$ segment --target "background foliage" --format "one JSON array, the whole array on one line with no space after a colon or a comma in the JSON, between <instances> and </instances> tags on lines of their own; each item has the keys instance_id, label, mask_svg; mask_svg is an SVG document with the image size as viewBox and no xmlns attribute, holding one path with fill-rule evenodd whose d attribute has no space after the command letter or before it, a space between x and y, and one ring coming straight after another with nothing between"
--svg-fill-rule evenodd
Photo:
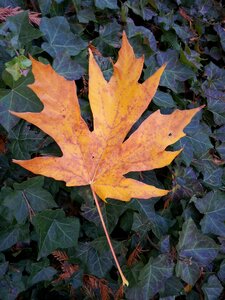
<instances>
[{"instance_id":1,"label":"background foliage","mask_svg":"<svg viewBox=\"0 0 225 300\"><path fill-rule=\"evenodd\" d=\"M1 182L0 203L0 300L27 299L166 299L224 299L223 287L225 280L225 174L224 170L225 152L225 99L224 92L225 72L224 67L225 33L223 26L225 14L220 1L206 0L178 0L174 1L146 0L109 1L105 0L52 0L42 1L0 0L0 73L0 178ZM112 61L116 60L123 30L125 30L137 56L145 55L145 67L141 81L153 73L163 62L167 62L167 67L161 81L159 89L144 117L159 108L163 113L169 113L176 108L182 109L206 105L203 111L197 115L186 129L187 136L172 148L184 147L182 154L167 168L132 175L159 187L173 189L169 195L160 199L133 201L126 203L112 201L101 205L104 216L122 267L130 283L129 288L123 289L110 253L89 188L67 188L64 183L34 175L12 163L12 158L25 159L40 155L60 155L60 151L52 139L33 126L9 114L8 110L23 111L40 111L43 106L27 85L33 81L28 53L45 63L51 63L56 71L70 80L76 80L83 115L91 129L92 119L88 102L88 45L93 50L107 80L112 74ZM5 7L15 8L6 15L2 13ZM40 16L31 12L41 12Z\"/></svg>"}]
</instances>

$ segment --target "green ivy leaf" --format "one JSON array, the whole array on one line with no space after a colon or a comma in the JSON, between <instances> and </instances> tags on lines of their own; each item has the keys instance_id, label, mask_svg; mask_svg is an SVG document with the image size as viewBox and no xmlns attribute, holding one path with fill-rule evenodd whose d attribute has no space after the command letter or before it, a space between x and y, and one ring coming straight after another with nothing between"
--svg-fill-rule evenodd
<instances>
[{"instance_id":1,"label":"green ivy leaf","mask_svg":"<svg viewBox=\"0 0 225 300\"><path fill-rule=\"evenodd\" d=\"M16 300L18 295L23 291L26 289L25 284L23 281L22 271L15 269L13 270L8 272L4 277L0 279L1 299L2 300Z\"/></svg>"},{"instance_id":2,"label":"green ivy leaf","mask_svg":"<svg viewBox=\"0 0 225 300\"><path fill-rule=\"evenodd\" d=\"M104 251L104 252L100 254L91 244L92 243L79 243L78 247L77 247L75 256L85 267L87 272L91 274L100 278L105 277L108 271L112 268L113 264L111 255L109 251Z\"/></svg>"},{"instance_id":3,"label":"green ivy leaf","mask_svg":"<svg viewBox=\"0 0 225 300\"><path fill-rule=\"evenodd\" d=\"M30 274L28 284L31 286L38 283L42 281L51 281L53 277L57 272L53 267L49 266L49 265L48 261L45 260L37 263L32 263L30 267Z\"/></svg>"},{"instance_id":4,"label":"green ivy leaf","mask_svg":"<svg viewBox=\"0 0 225 300\"><path fill-rule=\"evenodd\" d=\"M179 242L177 246L178 255L182 258L185 258L204 266L205 266L214 260L218 252L218 246L211 238L207 236L202 234L197 228L193 220L189 218L183 225L181 233L180 232Z\"/></svg>"},{"instance_id":5,"label":"green ivy leaf","mask_svg":"<svg viewBox=\"0 0 225 300\"><path fill-rule=\"evenodd\" d=\"M74 56L78 54L87 47L87 43L83 40L77 35L73 34L71 30L70 31L70 26L66 18L59 16L50 18L43 17L40 25L40 29L44 35L45 40L47 41L42 44L42 49L49 53L51 56L56 57L58 53L62 53L66 52L69 56Z\"/></svg>"},{"instance_id":6,"label":"green ivy leaf","mask_svg":"<svg viewBox=\"0 0 225 300\"><path fill-rule=\"evenodd\" d=\"M115 0L95 0L95 6L98 8L103 9L107 8L112 9L116 9L118 8L117 3L117 1Z\"/></svg>"},{"instance_id":7,"label":"green ivy leaf","mask_svg":"<svg viewBox=\"0 0 225 300\"><path fill-rule=\"evenodd\" d=\"M19 223L23 223L29 216L34 214L45 209L49 208L58 207L54 200L52 196L47 190L43 189L44 179L43 177L38 177L38 176L24 182L20 184L16 183L13 185L14 189L7 188L7 197L6 195L2 204L7 207L11 212Z\"/></svg>"},{"instance_id":8,"label":"green ivy leaf","mask_svg":"<svg viewBox=\"0 0 225 300\"><path fill-rule=\"evenodd\" d=\"M195 74L194 71L189 68L180 62L179 59L178 52L170 49L165 52L161 52L157 55L157 59L160 66L164 63L167 63L167 66L161 78L160 85L164 86L169 88L176 93L180 92L181 90L182 92L180 83L181 83L189 79L194 77Z\"/></svg>"},{"instance_id":9,"label":"green ivy leaf","mask_svg":"<svg viewBox=\"0 0 225 300\"><path fill-rule=\"evenodd\" d=\"M79 79L83 75L85 70L84 69L79 63L79 57L71 59L70 55L66 52L58 52L55 59L54 58L53 67L57 73L69 80L75 80Z\"/></svg>"},{"instance_id":10,"label":"green ivy leaf","mask_svg":"<svg viewBox=\"0 0 225 300\"><path fill-rule=\"evenodd\" d=\"M160 238L167 233L169 228L173 223L174 222L162 216L157 212L155 211L154 206L157 201L152 199L151 201L137 200L132 200L136 202L134 202L134 207L139 211L140 215L141 224L139 224L139 228L140 227L142 223L145 227L148 222L148 225L152 230L157 237ZM134 224L133 227L134 229Z\"/></svg>"},{"instance_id":11,"label":"green ivy leaf","mask_svg":"<svg viewBox=\"0 0 225 300\"><path fill-rule=\"evenodd\" d=\"M218 271L218 276L222 283L223 282L225 281L225 259L221 262L219 272Z\"/></svg>"},{"instance_id":12,"label":"green ivy leaf","mask_svg":"<svg viewBox=\"0 0 225 300\"><path fill-rule=\"evenodd\" d=\"M173 275L174 263L169 259L167 255L160 255L155 258L151 257L149 261L140 272L139 277L139 282L137 286L132 288L128 289L126 294L127 294L128 299L132 300L137 299L149 299L153 297L159 290L163 288L167 280Z\"/></svg>"},{"instance_id":13,"label":"green ivy leaf","mask_svg":"<svg viewBox=\"0 0 225 300\"><path fill-rule=\"evenodd\" d=\"M225 231L225 226L224 222L225 218L225 195L223 192L219 191L211 191L202 198L196 198L194 199L194 203L196 207L204 216L200 223L201 224L202 232L206 234L208 233L212 233L216 235L223 236Z\"/></svg>"},{"instance_id":14,"label":"green ivy leaf","mask_svg":"<svg viewBox=\"0 0 225 300\"><path fill-rule=\"evenodd\" d=\"M5 26L8 30L10 30L12 34L11 43L14 48L19 49L23 48L29 43L35 39L36 39L42 36L42 34L39 30L35 28L29 23L28 13L29 12L25 11L14 16L8 17Z\"/></svg>"},{"instance_id":15,"label":"green ivy leaf","mask_svg":"<svg viewBox=\"0 0 225 300\"><path fill-rule=\"evenodd\" d=\"M225 71L225 70L220 68L213 63L211 62L205 67L204 71L207 78L202 85L203 92L206 89L212 89L216 91L217 90L222 90L224 89Z\"/></svg>"},{"instance_id":16,"label":"green ivy leaf","mask_svg":"<svg viewBox=\"0 0 225 300\"><path fill-rule=\"evenodd\" d=\"M175 271L176 269L176 276L180 278L185 282L190 285L194 286L200 276L200 269L198 263L187 260L183 259L185 260L180 259L177 263L176 266Z\"/></svg>"},{"instance_id":17,"label":"green ivy leaf","mask_svg":"<svg viewBox=\"0 0 225 300\"><path fill-rule=\"evenodd\" d=\"M8 148L11 152L14 158L17 159L27 159L31 158L31 154L36 153L37 153L39 149L49 143L49 139L46 139L46 135L42 132L38 131L37 129L33 130L29 124L25 122L19 122L19 124L15 126L13 130L10 130L8 137L9 143Z\"/></svg>"},{"instance_id":18,"label":"green ivy leaf","mask_svg":"<svg viewBox=\"0 0 225 300\"><path fill-rule=\"evenodd\" d=\"M172 299L172 296L177 296L181 295L183 289L183 285L181 281L181 280L174 276L168 278L165 283L164 289L161 289L160 292L160 299L165 299L165 300L169 298L170 296Z\"/></svg>"},{"instance_id":19,"label":"green ivy leaf","mask_svg":"<svg viewBox=\"0 0 225 300\"><path fill-rule=\"evenodd\" d=\"M48 255L53 251L59 248L66 248L73 247L77 246L77 242L79 234L80 226L79 220L76 218L66 218L64 212L61 210L47 210L35 215L32 220L34 226L38 236L38 246L39 248L38 259Z\"/></svg>"},{"instance_id":20,"label":"green ivy leaf","mask_svg":"<svg viewBox=\"0 0 225 300\"><path fill-rule=\"evenodd\" d=\"M223 290L223 287L218 279L215 275L213 275L209 277L207 283L203 284L202 289L206 300L218 300L220 295Z\"/></svg>"},{"instance_id":21,"label":"green ivy leaf","mask_svg":"<svg viewBox=\"0 0 225 300\"><path fill-rule=\"evenodd\" d=\"M14 111L39 111L42 109L42 105L38 98L32 91L32 90L27 87L27 85L33 83L33 76L30 74L26 77L21 78L15 82L12 80L11 75L6 75L5 73L4 79L5 83L11 88L9 89L0 89L0 124L8 131L19 122L19 118L16 117L9 113L9 110Z\"/></svg>"},{"instance_id":22,"label":"green ivy leaf","mask_svg":"<svg viewBox=\"0 0 225 300\"><path fill-rule=\"evenodd\" d=\"M161 91L157 91L153 99L153 101L157 106L161 108L161 107L168 108L174 108L176 107L176 103L174 101L172 97L169 93L166 93Z\"/></svg>"},{"instance_id":23,"label":"green ivy leaf","mask_svg":"<svg viewBox=\"0 0 225 300\"><path fill-rule=\"evenodd\" d=\"M110 23L108 23L100 27L99 33L99 37L95 38L93 42L94 45L99 49L102 54L107 53L108 56L110 52L113 53L115 52L114 48L119 48L120 46L120 37L117 33L121 31L121 27L116 20L112 20L114 21Z\"/></svg>"},{"instance_id":24,"label":"green ivy leaf","mask_svg":"<svg viewBox=\"0 0 225 300\"><path fill-rule=\"evenodd\" d=\"M29 241L29 231L28 224L22 225L21 225L14 224L4 228L0 233L0 251L6 250L7 249L19 242Z\"/></svg>"},{"instance_id":25,"label":"green ivy leaf","mask_svg":"<svg viewBox=\"0 0 225 300\"><path fill-rule=\"evenodd\" d=\"M225 100L225 96L223 91L220 91L212 89L206 89L204 93L206 95L208 107L208 110L212 112L213 114L215 123L220 126L225 124L225 111L224 106Z\"/></svg>"},{"instance_id":26,"label":"green ivy leaf","mask_svg":"<svg viewBox=\"0 0 225 300\"><path fill-rule=\"evenodd\" d=\"M223 49L225 52L225 33L224 28L220 25L218 24L214 26L214 28L219 36L220 37L220 41Z\"/></svg>"}]
</instances>

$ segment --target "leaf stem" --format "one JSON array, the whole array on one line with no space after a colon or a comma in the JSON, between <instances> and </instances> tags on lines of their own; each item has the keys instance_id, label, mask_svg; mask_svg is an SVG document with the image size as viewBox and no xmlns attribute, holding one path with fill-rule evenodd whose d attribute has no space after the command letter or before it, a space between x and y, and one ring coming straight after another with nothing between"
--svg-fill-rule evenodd
<instances>
[{"instance_id":1,"label":"leaf stem","mask_svg":"<svg viewBox=\"0 0 225 300\"><path fill-rule=\"evenodd\" d=\"M22 191L22 195L26 203L29 215L30 222L31 220L32 222L32 217L35 216L35 213L30 204L24 191Z\"/></svg>"},{"instance_id":2,"label":"leaf stem","mask_svg":"<svg viewBox=\"0 0 225 300\"><path fill-rule=\"evenodd\" d=\"M111 252L115 262L120 275L123 283L123 285L129 285L129 283L123 273L120 266L112 244L110 238L109 234L104 221L100 206L98 200L97 196L91 185L90 185L93 196L98 212L102 225L103 228L109 245Z\"/></svg>"}]
</instances>

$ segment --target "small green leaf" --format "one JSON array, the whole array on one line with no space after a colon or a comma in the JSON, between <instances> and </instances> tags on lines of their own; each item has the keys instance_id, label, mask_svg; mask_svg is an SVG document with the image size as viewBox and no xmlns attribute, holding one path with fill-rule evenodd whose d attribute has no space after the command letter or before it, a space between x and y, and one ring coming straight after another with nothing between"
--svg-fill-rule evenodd
<instances>
[{"instance_id":1,"label":"small green leaf","mask_svg":"<svg viewBox=\"0 0 225 300\"><path fill-rule=\"evenodd\" d=\"M6 67L6 71L11 74L15 82L16 81L23 75L21 74L26 75L27 72L28 74L29 69L28 69L31 65L31 61L23 55L21 55L16 57L15 57L10 61L5 64ZM26 69L26 73L24 72Z\"/></svg>"}]
</instances>

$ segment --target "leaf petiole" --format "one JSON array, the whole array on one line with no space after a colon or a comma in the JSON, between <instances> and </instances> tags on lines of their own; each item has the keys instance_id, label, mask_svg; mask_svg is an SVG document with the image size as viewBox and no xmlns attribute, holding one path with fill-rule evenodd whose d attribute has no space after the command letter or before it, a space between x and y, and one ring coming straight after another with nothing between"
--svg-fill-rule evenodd
<instances>
[{"instance_id":1,"label":"leaf petiole","mask_svg":"<svg viewBox=\"0 0 225 300\"><path fill-rule=\"evenodd\" d=\"M111 252L115 262L120 275L122 280L123 284L124 285L128 286L129 284L128 280L127 280L122 271L118 261L112 244L110 238L108 231L106 227L105 223L98 200L97 196L94 191L91 185L90 185L93 196L98 212L102 225L103 228L109 245Z\"/></svg>"}]
</instances>

